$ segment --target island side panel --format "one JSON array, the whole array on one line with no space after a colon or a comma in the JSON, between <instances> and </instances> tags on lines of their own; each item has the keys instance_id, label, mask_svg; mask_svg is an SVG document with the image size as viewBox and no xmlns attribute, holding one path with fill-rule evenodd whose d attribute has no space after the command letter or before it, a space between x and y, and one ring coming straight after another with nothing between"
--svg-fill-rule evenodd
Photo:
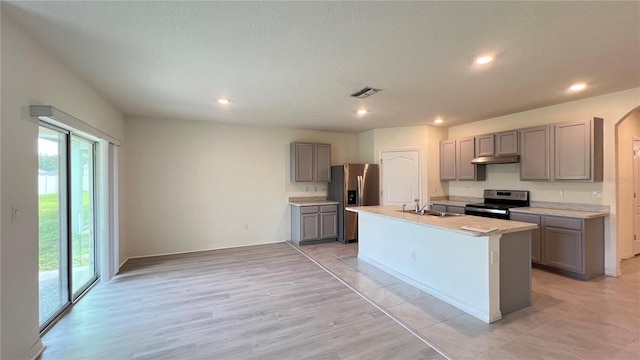
<instances>
[{"instance_id":1,"label":"island side panel","mask_svg":"<svg viewBox=\"0 0 640 360\"><path fill-rule=\"evenodd\" d=\"M500 308L502 315L504 315L531 305L531 230L518 232L505 234L504 233L500 241Z\"/></svg>"},{"instance_id":2,"label":"island side panel","mask_svg":"<svg viewBox=\"0 0 640 360\"><path fill-rule=\"evenodd\" d=\"M486 236L476 236L422 226L418 224L364 212L359 212L359 258L415 286L488 323L501 319L499 291L499 264L497 260L491 265L490 256L491 250L498 252L500 235ZM489 249L492 244L496 249Z\"/></svg>"}]
</instances>

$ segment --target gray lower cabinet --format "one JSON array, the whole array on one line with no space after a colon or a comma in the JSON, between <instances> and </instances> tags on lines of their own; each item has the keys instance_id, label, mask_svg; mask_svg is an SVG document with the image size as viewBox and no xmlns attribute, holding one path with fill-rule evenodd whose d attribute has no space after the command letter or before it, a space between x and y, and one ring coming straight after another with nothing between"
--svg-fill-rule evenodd
<instances>
[{"instance_id":1,"label":"gray lower cabinet","mask_svg":"<svg viewBox=\"0 0 640 360\"><path fill-rule=\"evenodd\" d=\"M551 172L553 168L551 164L553 151L552 136L552 127L548 125L524 129L520 130L520 150L521 154L520 163L520 180L551 180L552 176Z\"/></svg>"},{"instance_id":2,"label":"gray lower cabinet","mask_svg":"<svg viewBox=\"0 0 640 360\"><path fill-rule=\"evenodd\" d=\"M431 209L435 211L446 212L454 213L463 214L465 209L463 206L450 205L440 204L435 204L433 205L432 205Z\"/></svg>"},{"instance_id":3,"label":"gray lower cabinet","mask_svg":"<svg viewBox=\"0 0 640 360\"><path fill-rule=\"evenodd\" d=\"M531 231L531 261L535 263L542 263L541 231L539 226L537 229ZM510 213L510 220L525 222L541 225L541 216L539 215L519 213Z\"/></svg>"},{"instance_id":4,"label":"gray lower cabinet","mask_svg":"<svg viewBox=\"0 0 640 360\"><path fill-rule=\"evenodd\" d=\"M337 240L337 205L332 204L330 205L294 206L292 206L291 221L292 226L291 231L292 241L297 244L311 243L323 241Z\"/></svg>"},{"instance_id":5,"label":"gray lower cabinet","mask_svg":"<svg viewBox=\"0 0 640 360\"><path fill-rule=\"evenodd\" d=\"M565 275L582 280L588 280L604 274L604 221L603 217L587 219L573 218L559 216L511 213L511 220L540 224L540 228L532 233L532 262Z\"/></svg>"},{"instance_id":6,"label":"gray lower cabinet","mask_svg":"<svg viewBox=\"0 0 640 360\"><path fill-rule=\"evenodd\" d=\"M314 181L321 182L329 182L331 178L330 170L331 168L331 144L325 144L307 143L295 142L290 144L291 168L291 182L310 182Z\"/></svg>"},{"instance_id":7,"label":"gray lower cabinet","mask_svg":"<svg viewBox=\"0 0 640 360\"><path fill-rule=\"evenodd\" d=\"M447 209L446 211L451 213L464 214L465 212L465 208L462 206L447 205Z\"/></svg>"}]
</instances>

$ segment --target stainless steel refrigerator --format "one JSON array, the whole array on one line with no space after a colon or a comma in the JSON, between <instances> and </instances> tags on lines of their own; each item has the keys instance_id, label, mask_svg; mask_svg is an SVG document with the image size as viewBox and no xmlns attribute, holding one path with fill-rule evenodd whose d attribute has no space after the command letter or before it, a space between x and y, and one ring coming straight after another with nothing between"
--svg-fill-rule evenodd
<instances>
[{"instance_id":1,"label":"stainless steel refrigerator","mask_svg":"<svg viewBox=\"0 0 640 360\"><path fill-rule=\"evenodd\" d=\"M328 188L328 199L339 203L338 208L338 241L346 243L358 240L358 222L357 213L349 211L345 211L345 207L356 206L379 205L380 192L379 189L379 167L375 164L346 164L338 166L331 166L331 181Z\"/></svg>"}]
</instances>

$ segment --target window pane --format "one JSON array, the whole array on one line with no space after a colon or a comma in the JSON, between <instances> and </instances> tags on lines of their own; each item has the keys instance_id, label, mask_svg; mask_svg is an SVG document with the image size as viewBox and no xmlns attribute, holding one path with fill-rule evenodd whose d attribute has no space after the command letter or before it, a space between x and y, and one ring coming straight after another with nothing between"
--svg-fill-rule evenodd
<instances>
[{"instance_id":1,"label":"window pane","mask_svg":"<svg viewBox=\"0 0 640 360\"><path fill-rule=\"evenodd\" d=\"M94 143L77 137L72 137L71 146L71 220L72 252L72 291L74 298L97 277L95 259L94 194Z\"/></svg>"},{"instance_id":2,"label":"window pane","mask_svg":"<svg viewBox=\"0 0 640 360\"><path fill-rule=\"evenodd\" d=\"M67 262L66 253L67 241L65 196L66 190L66 134L40 126L39 130L38 147L39 167L38 171L39 209L39 318L41 326L60 311L69 300L67 286Z\"/></svg>"}]
</instances>

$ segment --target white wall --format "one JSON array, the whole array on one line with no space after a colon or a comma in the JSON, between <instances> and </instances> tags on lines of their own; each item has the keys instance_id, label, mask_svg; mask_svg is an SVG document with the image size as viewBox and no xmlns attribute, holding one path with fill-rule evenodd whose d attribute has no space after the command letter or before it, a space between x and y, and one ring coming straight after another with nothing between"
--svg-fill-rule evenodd
<instances>
[{"instance_id":1,"label":"white wall","mask_svg":"<svg viewBox=\"0 0 640 360\"><path fill-rule=\"evenodd\" d=\"M332 144L332 165L357 161L357 135L353 134L274 128L248 127L189 121L135 118L126 120L127 156L127 193L125 205L128 209L127 235L129 239L129 256L141 256L230 247L290 240L290 207L287 200L291 196L326 196L327 183L290 183L289 143L295 141L306 141ZM313 193L314 185L318 191Z\"/></svg>"},{"instance_id":2,"label":"white wall","mask_svg":"<svg viewBox=\"0 0 640 360\"><path fill-rule=\"evenodd\" d=\"M454 181L449 183L449 196L471 196L482 197L482 189L492 187L531 190L531 200L536 201L565 202L606 205L610 205L610 215L605 221L605 272L610 275L617 275L619 270L616 246L616 224L618 220L616 205L616 189L617 183L615 126L623 117L640 104L640 88L628 90L514 114L449 128L449 139L551 123L600 117L604 119L603 126L604 146L604 181L600 183L547 182L520 181L518 164L487 166L487 182L470 182ZM593 190L603 191L603 198L593 198L591 194ZM560 190L565 190L565 196L560 197Z\"/></svg>"},{"instance_id":3,"label":"white wall","mask_svg":"<svg viewBox=\"0 0 640 360\"><path fill-rule=\"evenodd\" d=\"M1 320L0 359L27 359L41 349L38 321L38 224L37 148L38 128L37 122L28 116L28 105L52 105L90 124L115 138L124 139L124 119L119 112L26 34L3 12L1 20L1 132L0 153L1 197L0 288ZM11 223L10 208L18 205L21 214L19 222Z\"/></svg>"},{"instance_id":4,"label":"white wall","mask_svg":"<svg viewBox=\"0 0 640 360\"><path fill-rule=\"evenodd\" d=\"M617 204L618 221L617 223L618 245L619 247L618 252L623 259L629 258L634 255L632 246L633 242L633 194L634 190L633 185L633 143L634 137L640 139L640 109L637 109L621 122L617 125L617 156L618 170L617 177L618 181Z\"/></svg>"}]
</instances>

